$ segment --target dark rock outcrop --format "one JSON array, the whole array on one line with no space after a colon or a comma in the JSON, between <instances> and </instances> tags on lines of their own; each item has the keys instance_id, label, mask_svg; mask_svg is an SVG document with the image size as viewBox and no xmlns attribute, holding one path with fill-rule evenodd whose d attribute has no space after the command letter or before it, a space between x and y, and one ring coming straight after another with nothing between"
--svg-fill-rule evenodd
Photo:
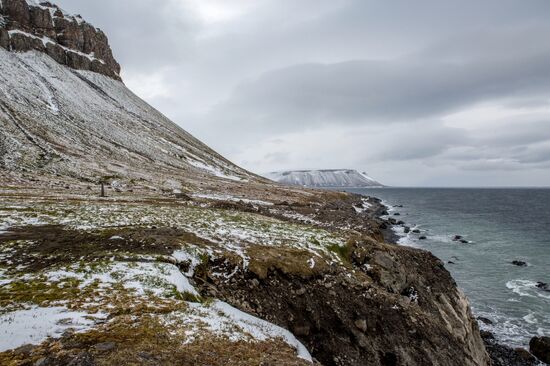
<instances>
[{"instance_id":1,"label":"dark rock outcrop","mask_svg":"<svg viewBox=\"0 0 550 366\"><path fill-rule=\"evenodd\" d=\"M533 337L529 343L530 352L537 357L542 361L550 365L550 337Z\"/></svg>"},{"instance_id":2,"label":"dark rock outcrop","mask_svg":"<svg viewBox=\"0 0 550 366\"><path fill-rule=\"evenodd\" d=\"M495 339L492 333L485 331L481 331L481 335L491 359L492 366L536 366L540 363L529 352L524 349L520 348L515 349L498 343Z\"/></svg>"},{"instance_id":3,"label":"dark rock outcrop","mask_svg":"<svg viewBox=\"0 0 550 366\"><path fill-rule=\"evenodd\" d=\"M510 263L516 266L524 267L527 266L527 263L523 261L517 260L515 260Z\"/></svg>"},{"instance_id":4,"label":"dark rock outcrop","mask_svg":"<svg viewBox=\"0 0 550 366\"><path fill-rule=\"evenodd\" d=\"M46 53L57 62L75 69L93 71L115 79L120 80L120 66L114 58L106 36L103 32L86 22L79 16L73 16L65 13L58 7L48 2L41 2L39 6L28 5L25 0L3 0L3 5L0 9L0 32L0 47L16 52L23 52L34 50Z\"/></svg>"},{"instance_id":5,"label":"dark rock outcrop","mask_svg":"<svg viewBox=\"0 0 550 366\"><path fill-rule=\"evenodd\" d=\"M470 313L468 302L440 261L427 252L377 242L368 238L359 238L349 246L349 265L355 267L358 277L350 277L337 268L317 267L309 275L287 266L280 259L264 264L252 263L248 272L238 271L230 281L225 282L210 274L228 265L228 258L216 258L198 270L194 278L206 295L211 293L239 308L292 331L320 363L327 366L364 365L489 365L489 359L480 336L477 323ZM257 279L258 286L250 286L251 279ZM365 262L371 267L365 269Z\"/></svg>"}]
</instances>

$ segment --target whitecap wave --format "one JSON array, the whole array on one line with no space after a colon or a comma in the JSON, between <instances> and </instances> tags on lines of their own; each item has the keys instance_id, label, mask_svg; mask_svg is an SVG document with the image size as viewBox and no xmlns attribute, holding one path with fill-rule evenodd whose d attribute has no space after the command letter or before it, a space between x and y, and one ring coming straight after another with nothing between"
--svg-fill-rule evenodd
<instances>
[{"instance_id":1,"label":"whitecap wave","mask_svg":"<svg viewBox=\"0 0 550 366\"><path fill-rule=\"evenodd\" d=\"M516 294L523 297L536 297L532 290L536 290L536 282L528 280L516 279L518 280L511 280L506 283L506 287Z\"/></svg>"}]
</instances>

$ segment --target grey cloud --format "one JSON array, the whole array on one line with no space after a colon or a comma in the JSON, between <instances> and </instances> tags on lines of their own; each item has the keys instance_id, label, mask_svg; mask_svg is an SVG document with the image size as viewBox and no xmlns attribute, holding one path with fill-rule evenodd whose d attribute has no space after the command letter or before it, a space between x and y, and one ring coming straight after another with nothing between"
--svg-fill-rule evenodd
<instances>
[{"instance_id":1,"label":"grey cloud","mask_svg":"<svg viewBox=\"0 0 550 366\"><path fill-rule=\"evenodd\" d=\"M527 172L550 185L550 173L543 170L548 161L550 83L549 1L545 0L522 2L511 0L462 1L432 0L412 3L408 0L385 2L374 0L260 0L248 3L243 15L222 22L207 24L200 18L196 6L213 0L95 0L55 0L69 11L81 14L108 34L116 56L122 65L127 82L145 95L150 103L208 144L244 166L259 171L289 167L356 166L391 184L491 183L503 180L507 173L511 182L523 182L520 173ZM452 129L445 123L447 114L469 110L484 104L514 110L514 114L484 122L480 117L478 127L459 120ZM408 174L398 179L393 174L403 168ZM157 87L165 93L147 93Z\"/></svg>"},{"instance_id":2,"label":"grey cloud","mask_svg":"<svg viewBox=\"0 0 550 366\"><path fill-rule=\"evenodd\" d=\"M311 64L299 65L267 73L255 81L240 86L229 100L219 106L214 112L226 116L239 116L243 124L250 120L250 125L261 129L287 124L294 127L302 127L309 124L330 123L374 123L421 119L452 112L476 102L506 98L527 93L538 94L550 92L550 49L532 55L525 55L513 60L498 60L457 64L440 62L411 60L385 61L354 61L329 65Z\"/></svg>"},{"instance_id":3,"label":"grey cloud","mask_svg":"<svg viewBox=\"0 0 550 366\"><path fill-rule=\"evenodd\" d=\"M136 70L145 73L154 69L181 62L192 52L192 41L200 25L191 12L184 12L185 8L178 0L166 0L162 1L150 0L115 0L76 1L60 0L55 2L70 12L82 14L85 19L106 32L116 57L123 67L123 71Z\"/></svg>"}]
</instances>

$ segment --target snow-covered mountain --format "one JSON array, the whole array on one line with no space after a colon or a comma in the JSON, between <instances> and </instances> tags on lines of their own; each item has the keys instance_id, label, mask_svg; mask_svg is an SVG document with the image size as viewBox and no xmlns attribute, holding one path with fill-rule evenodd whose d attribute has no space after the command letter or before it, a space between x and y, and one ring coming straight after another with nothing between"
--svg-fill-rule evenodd
<instances>
[{"instance_id":1,"label":"snow-covered mountain","mask_svg":"<svg viewBox=\"0 0 550 366\"><path fill-rule=\"evenodd\" d=\"M105 35L78 16L71 16L52 4L20 0L3 1L0 10L0 159L0 171L28 172L67 176L79 179L94 181L106 176L159 182L176 180L185 182L190 179L200 182L206 179L240 181L261 179L231 163L172 122L129 90L120 80L118 73L120 69L113 57Z\"/></svg>"},{"instance_id":2,"label":"snow-covered mountain","mask_svg":"<svg viewBox=\"0 0 550 366\"><path fill-rule=\"evenodd\" d=\"M358 171L349 169L333 169L331 170L307 170L285 171L266 173L265 177L280 183L291 185L311 187L382 187L383 185L369 176L365 173L359 173Z\"/></svg>"}]
</instances>

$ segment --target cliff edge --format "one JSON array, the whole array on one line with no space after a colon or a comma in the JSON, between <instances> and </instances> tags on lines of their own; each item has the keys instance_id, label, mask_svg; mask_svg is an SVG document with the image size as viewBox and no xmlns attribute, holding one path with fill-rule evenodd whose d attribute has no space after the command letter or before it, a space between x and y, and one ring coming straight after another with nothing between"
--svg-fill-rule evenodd
<instances>
[{"instance_id":1,"label":"cliff edge","mask_svg":"<svg viewBox=\"0 0 550 366\"><path fill-rule=\"evenodd\" d=\"M75 69L93 71L120 80L120 66L113 56L107 37L103 32L85 21L78 15L74 16L65 12L57 6L49 2L42 2L38 3L31 0L0 0L0 47L13 51L21 52L35 50L45 53L57 62Z\"/></svg>"}]
</instances>

